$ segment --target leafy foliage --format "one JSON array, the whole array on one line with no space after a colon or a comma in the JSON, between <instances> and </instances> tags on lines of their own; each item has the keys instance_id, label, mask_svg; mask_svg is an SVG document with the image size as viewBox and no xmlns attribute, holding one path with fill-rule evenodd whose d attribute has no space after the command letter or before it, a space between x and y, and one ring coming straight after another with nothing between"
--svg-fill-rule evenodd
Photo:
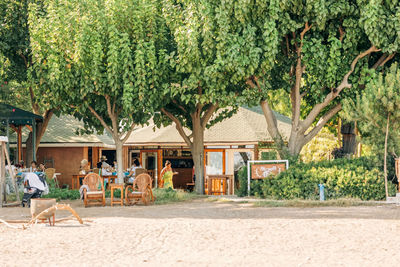
<instances>
[{"instance_id":1,"label":"leafy foliage","mask_svg":"<svg viewBox=\"0 0 400 267\"><path fill-rule=\"evenodd\" d=\"M332 152L335 148L339 147L339 140L335 135L330 132L328 128L323 128L310 142L306 144L300 154L301 160L304 162L320 161L329 159Z\"/></svg>"},{"instance_id":2,"label":"leafy foliage","mask_svg":"<svg viewBox=\"0 0 400 267\"><path fill-rule=\"evenodd\" d=\"M290 167L287 171L283 172L275 177L258 181L252 181L251 188L251 194L257 196L265 198L284 199L319 199L319 191L318 184L325 184L326 194L327 199L348 198L358 198L362 200L380 200L385 198L384 177L382 171L376 167L376 159L372 158L359 158L354 160L343 159L339 159L331 161L323 161L315 163L298 163ZM247 195L247 172L244 171L239 174L240 180L240 187L238 194L242 196ZM391 194L395 193L396 189L394 184L390 182L389 189ZM242 183L246 186L242 189Z\"/></svg>"},{"instance_id":3,"label":"leafy foliage","mask_svg":"<svg viewBox=\"0 0 400 267\"><path fill-rule=\"evenodd\" d=\"M361 93L356 95L355 99L345 99L342 116L349 120L357 121L357 125L361 133L362 137L361 141L371 147L374 153L383 156L383 149L388 115L390 124L389 128L388 145L388 151L399 153L400 149L400 70L397 64L393 64L385 74L381 73L372 77L370 81L366 84L365 90Z\"/></svg>"},{"instance_id":4,"label":"leafy foliage","mask_svg":"<svg viewBox=\"0 0 400 267\"><path fill-rule=\"evenodd\" d=\"M41 92L52 96L54 102L66 113L73 112L76 117L83 120L88 130L93 129L101 132L105 127L90 111L89 106L93 107L106 123L111 126L112 122L108 115L107 96L119 123L117 131L121 131L129 129L132 123L146 123L150 116L148 110L153 108L151 101L158 86L158 70L162 65L156 63L156 59L164 57L162 50L157 49L163 44L158 33L164 29L159 25L157 15L157 6L150 2L117 0L104 2L88 0L76 1L45 1L46 13L41 12L39 6L32 6L30 18L32 45L34 64L31 74L33 79L39 82Z\"/></svg>"}]
</instances>

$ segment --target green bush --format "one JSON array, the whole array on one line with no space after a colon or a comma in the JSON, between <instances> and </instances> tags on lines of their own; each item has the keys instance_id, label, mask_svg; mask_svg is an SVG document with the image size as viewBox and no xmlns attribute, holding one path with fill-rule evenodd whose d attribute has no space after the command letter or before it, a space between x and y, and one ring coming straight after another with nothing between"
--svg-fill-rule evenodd
<instances>
[{"instance_id":1,"label":"green bush","mask_svg":"<svg viewBox=\"0 0 400 267\"><path fill-rule=\"evenodd\" d=\"M251 195L267 198L280 199L319 199L319 184L325 185L325 194L327 199L348 198L357 198L363 200L381 200L385 198L384 177L382 171L376 167L376 160L372 158L358 158L356 159L339 159L331 161L327 161L306 163L296 163L290 166L288 170L274 177L268 178L261 181L252 181L251 186ZM240 188L238 191L239 196L247 195L247 171L238 173ZM395 194L395 186L389 181L389 190L390 194Z\"/></svg>"},{"instance_id":2,"label":"green bush","mask_svg":"<svg viewBox=\"0 0 400 267\"><path fill-rule=\"evenodd\" d=\"M66 188L60 189L62 188L50 188L50 190L49 194L43 196L43 198L55 198L58 200L56 201L63 200L72 200L79 199L80 197L80 195L79 190L70 190Z\"/></svg>"}]
</instances>

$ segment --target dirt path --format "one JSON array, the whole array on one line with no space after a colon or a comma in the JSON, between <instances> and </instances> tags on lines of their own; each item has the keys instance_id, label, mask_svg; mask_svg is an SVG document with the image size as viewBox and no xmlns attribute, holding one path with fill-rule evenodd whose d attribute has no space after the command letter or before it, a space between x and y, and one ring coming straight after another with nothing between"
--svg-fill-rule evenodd
<instances>
[{"instance_id":1,"label":"dirt path","mask_svg":"<svg viewBox=\"0 0 400 267\"><path fill-rule=\"evenodd\" d=\"M105 265L164 266L313 266L321 265L326 266L396 266L400 261L400 207L386 206L335 208L254 208L248 204L211 202L201 200L189 203L142 207L94 207L85 209L80 202L76 201L71 204L83 218L90 218L94 221L82 226L73 221L64 222L52 227L41 224L24 231L11 229L0 224L0 266L42 265L49 266ZM0 212L0 219L29 219L29 209L15 208L2 208ZM57 217L69 216L65 212Z\"/></svg>"}]
</instances>

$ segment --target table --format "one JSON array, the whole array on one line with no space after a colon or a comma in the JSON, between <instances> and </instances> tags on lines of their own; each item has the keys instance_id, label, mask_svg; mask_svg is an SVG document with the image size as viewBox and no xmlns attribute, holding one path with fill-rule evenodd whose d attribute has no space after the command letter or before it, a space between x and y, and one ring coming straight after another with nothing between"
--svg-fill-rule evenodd
<instances>
[{"instance_id":1,"label":"table","mask_svg":"<svg viewBox=\"0 0 400 267\"><path fill-rule=\"evenodd\" d=\"M109 186L110 186L111 194L111 206L113 206L113 204L121 204L119 205L123 206L123 194L124 184L122 184L110 183ZM120 198L119 200L114 201L114 190L116 189L120 189L121 193Z\"/></svg>"},{"instance_id":2,"label":"table","mask_svg":"<svg viewBox=\"0 0 400 267\"><path fill-rule=\"evenodd\" d=\"M71 189L79 189L80 187L79 179L82 178L82 179L87 175L85 174L80 174L76 175L73 175L72 178L72 184ZM104 178L103 179L104 182L104 179L108 179L109 183L108 184L112 183L116 183L116 181L118 177L115 175L105 175L100 177Z\"/></svg>"},{"instance_id":3,"label":"table","mask_svg":"<svg viewBox=\"0 0 400 267\"><path fill-rule=\"evenodd\" d=\"M104 182L105 179L108 179L107 186L107 188L111 188L108 186L111 184L116 184L118 177L115 175L103 175L102 177Z\"/></svg>"}]
</instances>

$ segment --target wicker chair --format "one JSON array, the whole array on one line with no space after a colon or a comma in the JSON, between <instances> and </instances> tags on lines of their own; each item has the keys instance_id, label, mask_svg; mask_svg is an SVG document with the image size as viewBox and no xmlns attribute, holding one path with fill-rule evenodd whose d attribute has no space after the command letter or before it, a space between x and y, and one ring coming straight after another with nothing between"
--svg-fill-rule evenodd
<instances>
[{"instance_id":1,"label":"wicker chair","mask_svg":"<svg viewBox=\"0 0 400 267\"><path fill-rule=\"evenodd\" d=\"M150 176L146 173L142 173L142 174L136 176L135 181L134 179L133 185L128 185L125 190L125 201L127 205L135 204L139 202L140 200L145 205L149 204L150 202L154 202L154 198L153 193L151 188L152 180Z\"/></svg>"},{"instance_id":2,"label":"wicker chair","mask_svg":"<svg viewBox=\"0 0 400 267\"><path fill-rule=\"evenodd\" d=\"M136 178L139 175L143 173L147 173L147 170L143 168L136 168L135 173ZM124 183L127 185L131 185L134 183L130 182L129 181L129 177L125 177L124 179Z\"/></svg>"},{"instance_id":3,"label":"wicker chair","mask_svg":"<svg viewBox=\"0 0 400 267\"><path fill-rule=\"evenodd\" d=\"M54 180L55 184L56 187L59 188L59 184L56 176L54 175L56 170L53 168L49 168L45 169L45 174L48 180L49 179Z\"/></svg>"},{"instance_id":4,"label":"wicker chair","mask_svg":"<svg viewBox=\"0 0 400 267\"><path fill-rule=\"evenodd\" d=\"M104 187L103 180L98 174L94 173L88 173L83 180L83 185L87 185L88 186L90 190L88 192L85 187L83 190L84 196L84 206L86 207L89 205L93 205L101 203L103 207L104 205L105 207L105 192ZM101 186L101 190L99 190L99 185Z\"/></svg>"}]
</instances>

